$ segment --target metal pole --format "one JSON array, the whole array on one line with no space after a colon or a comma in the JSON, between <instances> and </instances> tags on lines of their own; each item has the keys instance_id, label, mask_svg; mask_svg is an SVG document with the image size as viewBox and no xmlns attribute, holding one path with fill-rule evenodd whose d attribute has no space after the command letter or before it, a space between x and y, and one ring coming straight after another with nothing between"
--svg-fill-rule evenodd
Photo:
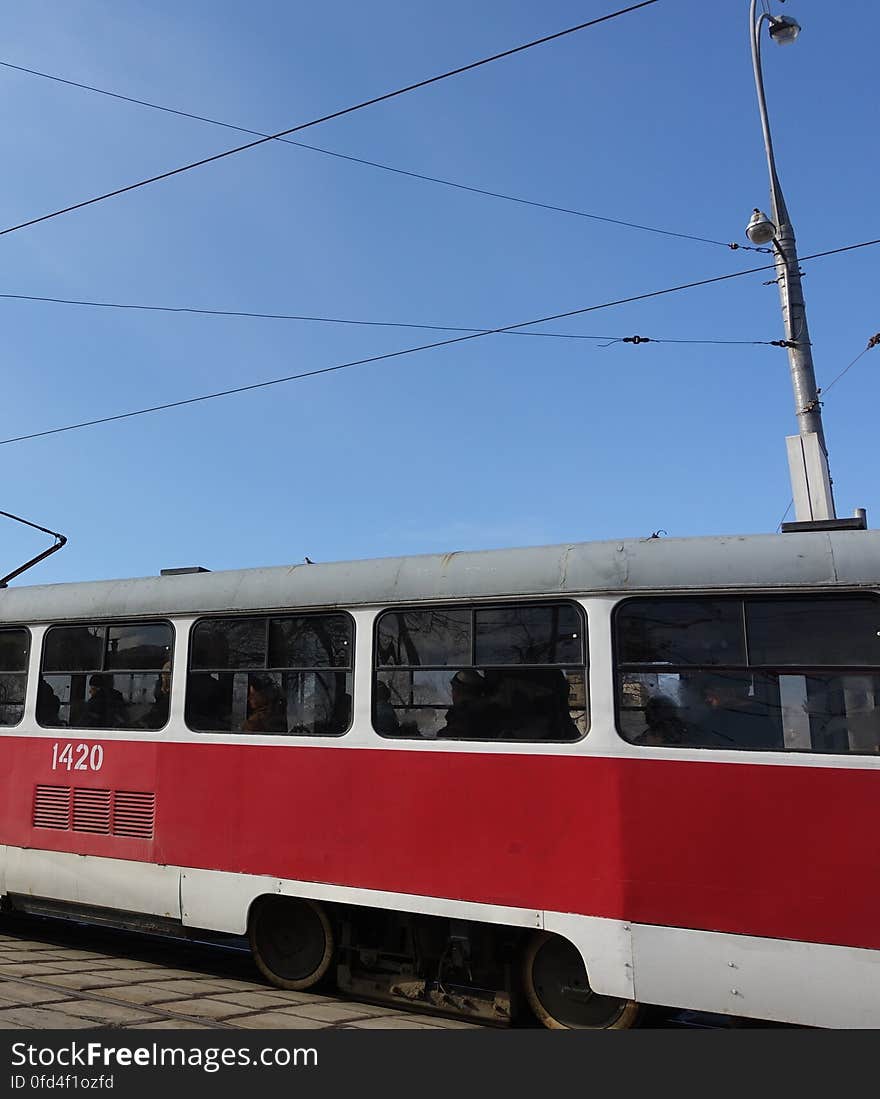
<instances>
[{"instance_id":1,"label":"metal pole","mask_svg":"<svg viewBox=\"0 0 880 1099\"><path fill-rule=\"evenodd\" d=\"M54 545L28 561L12 572L0 578L0 588L5 588L10 580L15 578L33 566L59 550L68 542L66 536L48 529L12 514L0 511L0 516L6 517L40 531L52 535L56 541Z\"/></svg>"},{"instance_id":2,"label":"metal pole","mask_svg":"<svg viewBox=\"0 0 880 1099\"><path fill-rule=\"evenodd\" d=\"M766 14L756 17L757 0L750 0L750 26L753 66L769 172L773 222L778 227L774 244L779 290L788 348L790 370L800 436L816 433L827 462L827 451L815 375L795 237L777 174L766 103L761 65L761 46L760 33ZM826 496L824 503L828 515L833 518L836 514L830 485L822 491Z\"/></svg>"}]
</instances>

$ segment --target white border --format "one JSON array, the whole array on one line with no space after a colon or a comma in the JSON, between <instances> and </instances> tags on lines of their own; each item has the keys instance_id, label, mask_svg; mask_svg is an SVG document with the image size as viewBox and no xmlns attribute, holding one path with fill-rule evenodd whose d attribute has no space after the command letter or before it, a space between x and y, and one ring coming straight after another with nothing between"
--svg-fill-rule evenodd
<instances>
[{"instance_id":1,"label":"white border","mask_svg":"<svg viewBox=\"0 0 880 1099\"><path fill-rule=\"evenodd\" d=\"M0 888L5 892L180 919L184 925L237 934L245 932L250 904L262 895L280 895L549 931L569 939L580 950L595 992L642 1002L816 1026L857 1028L880 1027L880 951L642 924L585 916L299 881L0 846Z\"/></svg>"}]
</instances>

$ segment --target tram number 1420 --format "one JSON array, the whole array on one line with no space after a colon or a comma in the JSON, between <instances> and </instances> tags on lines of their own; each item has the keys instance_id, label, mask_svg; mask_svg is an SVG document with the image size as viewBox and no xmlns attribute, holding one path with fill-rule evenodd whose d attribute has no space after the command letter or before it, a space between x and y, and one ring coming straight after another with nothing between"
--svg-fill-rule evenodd
<instances>
[{"instance_id":1,"label":"tram number 1420","mask_svg":"<svg viewBox=\"0 0 880 1099\"><path fill-rule=\"evenodd\" d=\"M85 743L71 744L73 743L60 744L56 742L53 746L52 765L52 770L98 771L102 768L104 757L103 747L99 744L91 746Z\"/></svg>"}]
</instances>

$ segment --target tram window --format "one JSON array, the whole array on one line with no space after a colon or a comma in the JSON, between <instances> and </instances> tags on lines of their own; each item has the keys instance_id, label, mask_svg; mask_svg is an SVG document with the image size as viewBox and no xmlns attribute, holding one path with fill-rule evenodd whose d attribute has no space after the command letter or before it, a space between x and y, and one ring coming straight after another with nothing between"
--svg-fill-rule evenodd
<instances>
[{"instance_id":1,"label":"tram window","mask_svg":"<svg viewBox=\"0 0 880 1099\"><path fill-rule=\"evenodd\" d=\"M173 629L168 622L146 622L108 625L53 627L48 630L44 642L41 675L37 693L36 719L42 727L125 729L159 729L167 723L169 712Z\"/></svg>"},{"instance_id":2,"label":"tram window","mask_svg":"<svg viewBox=\"0 0 880 1099\"><path fill-rule=\"evenodd\" d=\"M721 672L714 668L711 672L695 671L668 673L622 673L619 684L619 707L620 729L626 739L642 745L769 750L780 750L784 747L778 684L771 676L742 672Z\"/></svg>"},{"instance_id":3,"label":"tram window","mask_svg":"<svg viewBox=\"0 0 880 1099\"><path fill-rule=\"evenodd\" d=\"M628 600L615 613L618 729L626 740L642 745L863 754L880 754L880 653L875 640L880 619L880 601L871 595L836 595ZM690 622L702 645L711 640L705 623L715 621L719 647L698 662L693 661L694 647L686 637L676 648L640 644L658 622ZM732 623L740 621L741 641L732 636ZM706 614L699 615L700 603L706 604Z\"/></svg>"},{"instance_id":4,"label":"tram window","mask_svg":"<svg viewBox=\"0 0 880 1099\"><path fill-rule=\"evenodd\" d=\"M780 679L785 746L789 750L860 754L880 752L880 675L854 675L782 675Z\"/></svg>"},{"instance_id":5,"label":"tram window","mask_svg":"<svg viewBox=\"0 0 880 1099\"><path fill-rule=\"evenodd\" d=\"M56 627L48 632L45 639L43 651L43 671L48 672L74 672L101 669L105 646L106 626L84 626Z\"/></svg>"},{"instance_id":6,"label":"tram window","mask_svg":"<svg viewBox=\"0 0 880 1099\"><path fill-rule=\"evenodd\" d=\"M2 629L0 633L0 727L8 727L18 725L23 718L30 636L26 629Z\"/></svg>"},{"instance_id":7,"label":"tram window","mask_svg":"<svg viewBox=\"0 0 880 1099\"><path fill-rule=\"evenodd\" d=\"M331 616L270 619L268 650L268 666L281 668L298 667L346 667L351 663L350 636L351 632L348 620L344 615Z\"/></svg>"},{"instance_id":8,"label":"tram window","mask_svg":"<svg viewBox=\"0 0 880 1099\"><path fill-rule=\"evenodd\" d=\"M0 633L0 672L7 673L26 673L29 650L29 632L24 629L2 629Z\"/></svg>"},{"instance_id":9,"label":"tram window","mask_svg":"<svg viewBox=\"0 0 880 1099\"><path fill-rule=\"evenodd\" d=\"M623 604L618 611L616 625L618 644L618 658L621 663L674 665L736 665L745 663L741 600L719 599L676 599L672 600L641 600Z\"/></svg>"},{"instance_id":10,"label":"tram window","mask_svg":"<svg viewBox=\"0 0 880 1099\"><path fill-rule=\"evenodd\" d=\"M351 619L345 614L280 616L245 619L203 619L196 624L192 633L190 670L187 682L185 714L187 724L193 731L285 735L342 735L351 723L353 630Z\"/></svg>"},{"instance_id":11,"label":"tram window","mask_svg":"<svg viewBox=\"0 0 880 1099\"><path fill-rule=\"evenodd\" d=\"M838 667L880 666L880 600L870 596L830 597L819 600L813 598L751 599L747 601L747 627L750 662L759 665Z\"/></svg>"},{"instance_id":12,"label":"tram window","mask_svg":"<svg viewBox=\"0 0 880 1099\"><path fill-rule=\"evenodd\" d=\"M384 614L380 618L377 633L377 648L380 664L388 666L457 666L471 663L471 611L441 608L431 610L395 611Z\"/></svg>"},{"instance_id":13,"label":"tram window","mask_svg":"<svg viewBox=\"0 0 880 1099\"><path fill-rule=\"evenodd\" d=\"M374 729L381 735L392 737L519 741L566 741L580 739L588 730L585 629L583 614L576 605L566 603L467 608L443 608L386 612L377 621L373 716Z\"/></svg>"},{"instance_id":14,"label":"tram window","mask_svg":"<svg viewBox=\"0 0 880 1099\"><path fill-rule=\"evenodd\" d=\"M548 607L502 607L489 610L478 610L475 615L475 663L488 665L505 664L566 664L579 662L583 648L581 629L582 625L575 607L571 605L557 605Z\"/></svg>"},{"instance_id":15,"label":"tram window","mask_svg":"<svg viewBox=\"0 0 880 1099\"><path fill-rule=\"evenodd\" d=\"M262 618L247 619L205 620L197 624L192 634L191 665L193 669L225 669L250 668L257 669L265 667L267 619Z\"/></svg>"},{"instance_id":16,"label":"tram window","mask_svg":"<svg viewBox=\"0 0 880 1099\"><path fill-rule=\"evenodd\" d=\"M107 632L105 669L140 669L161 670L168 658L170 646L169 642L168 627L164 624L110 626Z\"/></svg>"}]
</instances>

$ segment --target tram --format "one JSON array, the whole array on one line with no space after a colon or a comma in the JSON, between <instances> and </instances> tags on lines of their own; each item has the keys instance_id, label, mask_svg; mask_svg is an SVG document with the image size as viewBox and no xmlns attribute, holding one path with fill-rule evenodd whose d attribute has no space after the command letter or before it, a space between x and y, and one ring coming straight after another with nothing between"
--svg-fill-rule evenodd
<instances>
[{"instance_id":1,"label":"tram","mask_svg":"<svg viewBox=\"0 0 880 1099\"><path fill-rule=\"evenodd\" d=\"M767 536L636 540L223 572L176 569L153 578L10 588L0 591L0 893L3 910L51 913L131 927L247 935L261 973L280 988L305 989L327 980L362 996L507 1023L526 1010L557 1030L635 1026L647 1004L824 1027L880 1027L880 531L825 530Z\"/></svg>"}]
</instances>

